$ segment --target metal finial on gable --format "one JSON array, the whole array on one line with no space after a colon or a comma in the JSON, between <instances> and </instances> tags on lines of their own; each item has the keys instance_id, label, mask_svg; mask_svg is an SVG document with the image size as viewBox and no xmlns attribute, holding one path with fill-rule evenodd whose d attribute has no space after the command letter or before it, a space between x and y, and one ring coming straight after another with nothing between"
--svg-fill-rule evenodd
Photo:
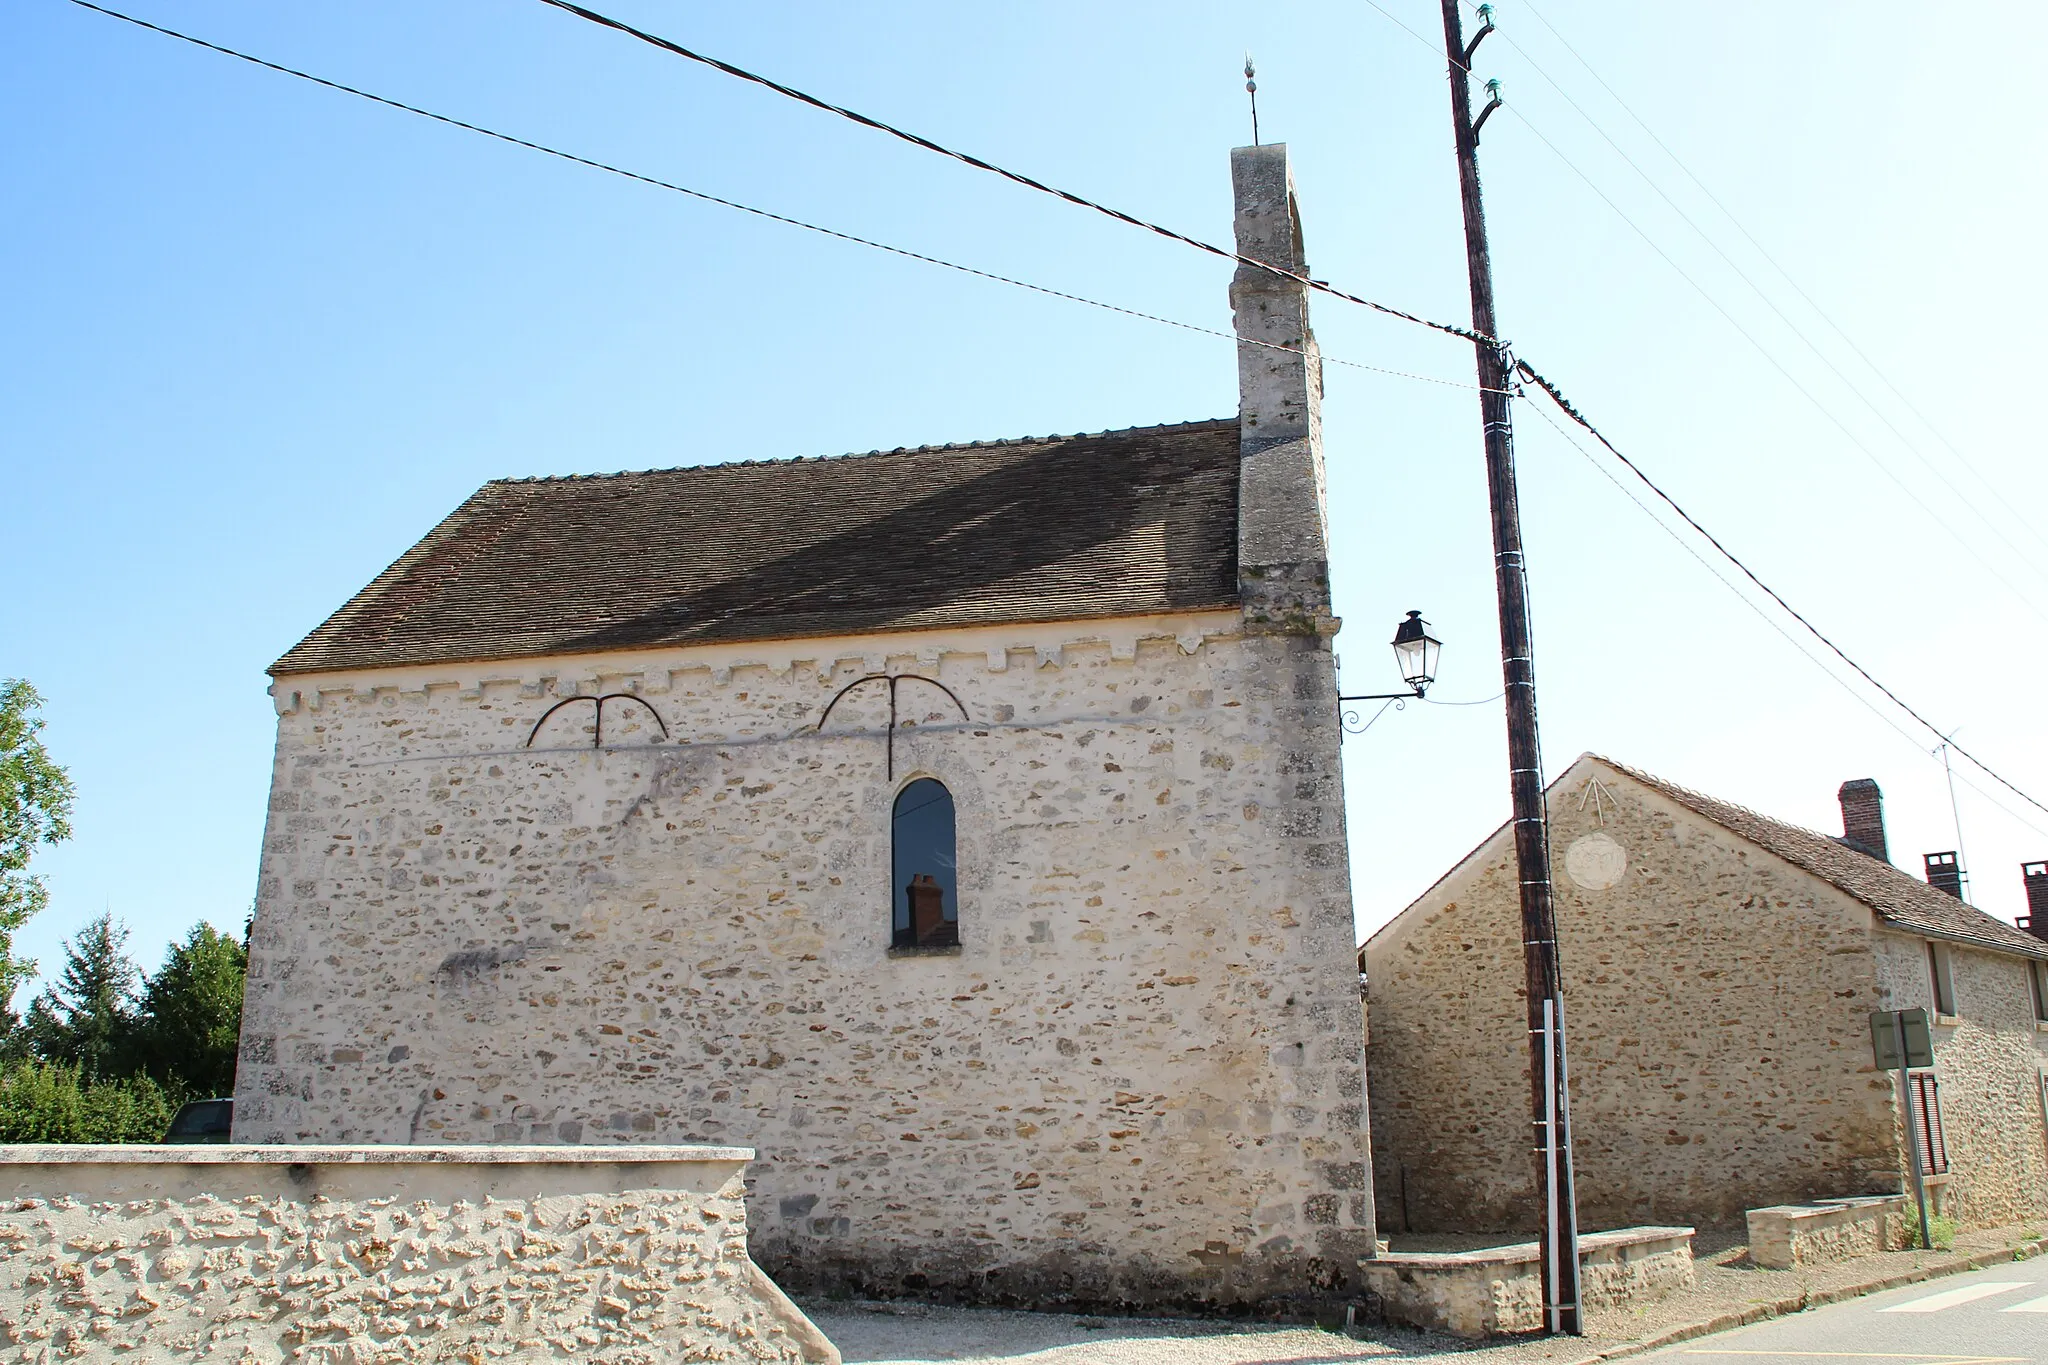
<instances>
[{"instance_id":1,"label":"metal finial on gable","mask_svg":"<svg viewBox=\"0 0 2048 1365\"><path fill-rule=\"evenodd\" d=\"M1253 146L1260 144L1256 103L1256 93L1255 68L1251 54L1246 53L1244 72L1246 79L1245 87L1250 98L1253 136Z\"/></svg>"}]
</instances>

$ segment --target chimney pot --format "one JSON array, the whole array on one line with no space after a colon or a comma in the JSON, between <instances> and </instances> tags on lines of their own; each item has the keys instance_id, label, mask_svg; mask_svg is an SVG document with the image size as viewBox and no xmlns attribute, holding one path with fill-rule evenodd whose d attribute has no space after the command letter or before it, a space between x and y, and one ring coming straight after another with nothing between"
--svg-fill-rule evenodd
<instances>
[{"instance_id":1,"label":"chimney pot","mask_svg":"<svg viewBox=\"0 0 2048 1365\"><path fill-rule=\"evenodd\" d=\"M2048 861L2022 863L2023 879L2027 896L2029 914L2018 919L2018 926L2039 938L2048 940Z\"/></svg>"},{"instance_id":2,"label":"chimney pot","mask_svg":"<svg viewBox=\"0 0 2048 1365\"><path fill-rule=\"evenodd\" d=\"M1923 859L1927 884L1958 899L1963 899L1962 882L1962 872L1956 851L1946 851L1926 854Z\"/></svg>"},{"instance_id":3,"label":"chimney pot","mask_svg":"<svg viewBox=\"0 0 2048 1365\"><path fill-rule=\"evenodd\" d=\"M1837 791L1843 817L1844 843L1881 860L1890 862L1883 816L1882 793L1874 779L1862 778L1844 782Z\"/></svg>"}]
</instances>

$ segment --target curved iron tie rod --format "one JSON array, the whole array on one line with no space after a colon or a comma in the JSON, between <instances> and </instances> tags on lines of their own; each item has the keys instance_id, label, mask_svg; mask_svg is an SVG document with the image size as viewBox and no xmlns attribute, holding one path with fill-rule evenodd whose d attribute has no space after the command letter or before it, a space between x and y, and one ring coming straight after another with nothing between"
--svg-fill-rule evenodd
<instances>
[{"instance_id":1,"label":"curved iron tie rod","mask_svg":"<svg viewBox=\"0 0 2048 1365\"><path fill-rule=\"evenodd\" d=\"M523 747L530 748L541 727L556 711L575 703L587 701L594 702L596 710L593 741L593 749L601 748L603 703L609 700L622 700L635 702L647 709L657 722L663 741L669 738L665 722L656 710L644 698L628 693L611 693L594 697L578 696L567 698L548 708L534 724Z\"/></svg>"},{"instance_id":2,"label":"curved iron tie rod","mask_svg":"<svg viewBox=\"0 0 2048 1365\"><path fill-rule=\"evenodd\" d=\"M893 742L897 727L898 715L897 693L900 682L908 680L922 682L936 687L950 698L960 711L963 721L971 723L971 718L964 704L951 689L937 679L915 674L898 675L878 673L864 676L847 684L827 703L814 730L820 732L837 703L854 689L866 683L880 681L887 682L889 694L889 720L885 750L887 779L893 782Z\"/></svg>"}]
</instances>

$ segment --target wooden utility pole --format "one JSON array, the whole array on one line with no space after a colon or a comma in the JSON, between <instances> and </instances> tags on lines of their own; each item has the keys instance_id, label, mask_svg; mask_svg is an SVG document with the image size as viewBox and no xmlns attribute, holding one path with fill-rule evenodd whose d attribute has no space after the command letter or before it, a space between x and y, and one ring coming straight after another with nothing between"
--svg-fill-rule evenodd
<instances>
[{"instance_id":1,"label":"wooden utility pole","mask_svg":"<svg viewBox=\"0 0 2048 1365\"><path fill-rule=\"evenodd\" d=\"M1476 154L1480 126L1499 104L1498 93L1475 121L1471 108L1470 65L1472 53L1493 26L1490 17L1468 47L1463 37L1458 0L1442 0L1472 307L1486 461L1491 507L1506 704L1515 851L1520 884L1536 1164L1543 1203L1542 1272L1546 1329L1552 1333L1580 1334L1578 1237L1570 1137L1561 988L1538 726L1527 586L1512 445L1508 358L1498 332Z\"/></svg>"}]
</instances>

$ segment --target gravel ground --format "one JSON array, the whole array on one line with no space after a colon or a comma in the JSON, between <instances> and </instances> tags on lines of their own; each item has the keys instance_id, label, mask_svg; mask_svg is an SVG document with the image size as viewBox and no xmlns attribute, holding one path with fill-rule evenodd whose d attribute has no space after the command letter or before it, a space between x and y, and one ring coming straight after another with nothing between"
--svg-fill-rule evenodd
<instances>
[{"instance_id":1,"label":"gravel ground","mask_svg":"<svg viewBox=\"0 0 2048 1365\"><path fill-rule=\"evenodd\" d=\"M813 1301L804 1305L813 1320L842 1351L847 1365L933 1365L937 1362L1005 1362L1009 1365L1328 1365L1363 1360L1454 1361L1459 1365L1567 1365L1679 1325L1762 1304L1781 1304L1913 1271L1960 1267L1969 1255L2039 1240L2043 1228L2006 1228L1962 1234L1952 1252L1897 1252L1793 1272L1752 1269L1737 1235L1704 1233L1695 1240L1699 1286L1693 1291L1630 1310L1601 1310L1589 1314L1586 1337L1578 1339L1523 1339L1487 1345L1381 1326L1360 1326L1350 1336L1306 1327L1203 1320L1106 1317L943 1307L903 1302L879 1303Z\"/></svg>"}]
</instances>

